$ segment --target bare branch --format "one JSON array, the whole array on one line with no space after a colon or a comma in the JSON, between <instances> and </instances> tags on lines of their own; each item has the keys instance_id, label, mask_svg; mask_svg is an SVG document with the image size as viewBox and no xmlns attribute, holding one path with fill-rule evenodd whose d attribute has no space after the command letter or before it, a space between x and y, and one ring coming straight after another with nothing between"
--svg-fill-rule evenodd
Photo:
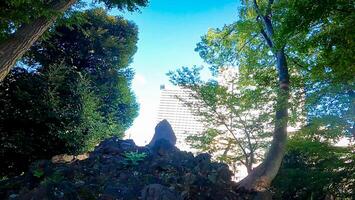
<instances>
[{"instance_id":1,"label":"bare branch","mask_svg":"<svg viewBox=\"0 0 355 200\"><path fill-rule=\"evenodd\" d=\"M268 45L272 50L273 46L273 43L271 39L270 39L268 35L264 30L265 29L261 29L261 33L266 41Z\"/></svg>"}]
</instances>

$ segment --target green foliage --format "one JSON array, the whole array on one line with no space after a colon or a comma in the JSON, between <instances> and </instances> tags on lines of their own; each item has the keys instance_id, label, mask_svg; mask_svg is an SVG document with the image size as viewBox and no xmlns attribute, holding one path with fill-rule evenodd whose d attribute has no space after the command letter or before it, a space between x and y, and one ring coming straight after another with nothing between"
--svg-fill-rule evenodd
<instances>
[{"instance_id":1,"label":"green foliage","mask_svg":"<svg viewBox=\"0 0 355 200\"><path fill-rule=\"evenodd\" d=\"M51 17L49 16L56 14L48 8L48 2L41 0L5 0L0 2L0 42L6 38L10 35L23 24L29 23L33 20L42 16L47 17Z\"/></svg>"},{"instance_id":2,"label":"green foliage","mask_svg":"<svg viewBox=\"0 0 355 200\"><path fill-rule=\"evenodd\" d=\"M124 164L128 166L134 166L138 165L140 161L144 160L147 155L146 153L142 152L143 153L135 152L126 152L123 154L124 158Z\"/></svg>"},{"instance_id":3,"label":"green foliage","mask_svg":"<svg viewBox=\"0 0 355 200\"><path fill-rule=\"evenodd\" d=\"M127 21L120 17L107 16L104 10L100 9L96 9L81 13L75 13L74 16L80 15L89 22L71 27L62 26L56 28L56 34L52 37L50 41L41 41L34 45L31 50L25 58L26 63L32 64L39 63L44 66L44 71L49 64L63 62L78 69L76 70L87 74L89 79L95 84L95 93L100 99L100 110L108 121L112 120L118 121L121 126L125 128L129 127L136 115L137 105L130 89L129 90L130 82L133 77L132 69L126 67L132 62L132 56L137 50L136 44L137 40L137 28L134 24ZM122 118L123 115L128 117Z\"/></svg>"},{"instance_id":4,"label":"green foliage","mask_svg":"<svg viewBox=\"0 0 355 200\"><path fill-rule=\"evenodd\" d=\"M287 152L284 158L283 163L277 176L272 184L273 190L277 199L323 199L332 197L338 199L353 199L355 196L354 190L355 182L354 147L335 147L328 143L311 140L300 137L293 137L288 143Z\"/></svg>"},{"instance_id":5,"label":"green foliage","mask_svg":"<svg viewBox=\"0 0 355 200\"><path fill-rule=\"evenodd\" d=\"M143 7L147 5L148 4L148 0L99 0L96 2L101 2L105 4L108 8L114 8L114 7L120 10L137 11L139 7Z\"/></svg>"},{"instance_id":6,"label":"green foliage","mask_svg":"<svg viewBox=\"0 0 355 200\"><path fill-rule=\"evenodd\" d=\"M82 13L78 12L73 13L73 17L80 17L85 23L69 26L61 25L52 30L56 34L50 34L48 40L37 42L29 51L22 61L26 66L14 68L9 75L0 85L0 122L1 146L0 150L1 168L1 175L15 176L27 168L28 164L39 159L47 159L58 154L77 154L91 150L102 140L113 135L122 137L125 130L130 126L137 115L138 105L130 88L133 75L132 70L128 67L137 48L137 27L132 23L120 17L108 16L103 9L94 9Z\"/></svg>"},{"instance_id":7,"label":"green foliage","mask_svg":"<svg viewBox=\"0 0 355 200\"><path fill-rule=\"evenodd\" d=\"M261 14L271 16L267 13L272 12L272 22L274 34L273 40L276 49L284 46L290 75L291 89L290 122L294 123L298 121L297 109L302 108L302 112L307 115L308 121L314 127L329 129L323 133L330 134L324 137L336 140L345 135L351 136L354 124L354 63L354 12L354 2L344 0L326 1L322 2L310 0L273 1L272 7L267 7L270 1L260 0L257 1ZM213 72L217 73L221 67L230 66L237 66L241 72L248 72L239 76L243 79L253 81L260 85L275 87L277 83L272 73L259 76L257 70L269 68L269 72L276 65L272 53L273 49L269 49L261 32L262 24L252 1L244 1L239 11L239 20L220 29L210 29L197 46L196 50L207 63L211 64Z\"/></svg>"},{"instance_id":8,"label":"green foliage","mask_svg":"<svg viewBox=\"0 0 355 200\"><path fill-rule=\"evenodd\" d=\"M301 0L303 1L292 1L280 5L292 8L293 13L287 13L286 18L280 14L279 18L284 18L285 22L280 34L285 35L290 38L290 61L298 63L298 67L303 71L307 82L306 87L308 91L306 105L312 126L326 127L331 136L336 139L344 135L352 136L354 127L354 79L354 60L355 30L353 26L355 18L354 11L354 2L341 0L331 1L327 1L320 3L316 3L313 1ZM295 16L302 16L302 18L297 20Z\"/></svg>"},{"instance_id":9,"label":"green foliage","mask_svg":"<svg viewBox=\"0 0 355 200\"><path fill-rule=\"evenodd\" d=\"M34 162L30 167L29 169L30 173L30 175L35 177L39 180L43 179L46 173L46 167L47 166L43 165L42 161L39 160L39 161Z\"/></svg>"},{"instance_id":10,"label":"green foliage","mask_svg":"<svg viewBox=\"0 0 355 200\"><path fill-rule=\"evenodd\" d=\"M46 176L42 182L41 180L41 185L46 185L59 183L64 180L64 176L58 171L55 171L54 173L47 177Z\"/></svg>"},{"instance_id":11,"label":"green foliage","mask_svg":"<svg viewBox=\"0 0 355 200\"><path fill-rule=\"evenodd\" d=\"M276 91L266 84L258 84L257 81L265 81L263 76L268 77L272 72L261 69L257 70L253 76L259 79L244 79L243 76L251 71L241 71L231 68L220 70L217 78L206 82L200 79L200 74L201 68L195 67L191 69L184 67L174 72L169 72L168 75L172 83L190 91L189 98L177 98L183 103L190 108L193 114L199 117L205 128L203 132L196 135L192 135L187 138L187 142L194 148L202 152L207 152L213 155L214 159L228 164L235 169L240 165L245 166L249 172L252 170L253 165L261 161L264 153L269 144L272 131L270 128L273 121L273 116L275 100L275 95L270 95Z\"/></svg>"},{"instance_id":12,"label":"green foliage","mask_svg":"<svg viewBox=\"0 0 355 200\"><path fill-rule=\"evenodd\" d=\"M235 132L239 129L244 130L257 138L266 138L274 121L273 113L283 105L276 105L276 97L278 93L278 82L276 74L274 53L283 48L285 52L290 79L290 95L288 108L289 116L289 125L296 127L307 124L302 131L302 135L312 141L316 139L322 141L333 142L344 136L353 136L354 132L354 58L354 3L346 0L324 1L304 0L274 1L260 0L255 1L249 0L242 2L239 12L239 20L220 29L210 29L197 45L196 50L204 61L209 64L212 75L219 76L224 68L236 67L240 73L228 84L236 87L236 92L231 92L215 82L204 82L200 80L198 68L184 68L168 74L172 83L194 91L192 95L198 102L185 102L202 120L206 125L206 131L199 135L189 137L188 141L196 148L205 151L222 153L218 158L226 162L246 162L247 155L252 155L252 150L267 148L267 141L258 147L254 144L256 140L248 140L248 133L243 137L232 140L237 142L237 147L233 147L233 143L225 138L226 132ZM273 30L266 30L266 22L270 22ZM260 112L260 114L248 115L247 110ZM229 148L239 150L228 156ZM238 119L238 116L249 116L242 120ZM243 154L243 146L246 153Z\"/></svg>"},{"instance_id":13,"label":"green foliage","mask_svg":"<svg viewBox=\"0 0 355 200\"><path fill-rule=\"evenodd\" d=\"M36 178L41 178L44 174L43 170L39 168L37 170L36 168L33 172L33 176L38 177Z\"/></svg>"},{"instance_id":14,"label":"green foliage","mask_svg":"<svg viewBox=\"0 0 355 200\"><path fill-rule=\"evenodd\" d=\"M55 15L58 15L58 11L52 9L53 5L59 2L65 0L53 0L49 1L43 0L4 0L0 2L0 42L7 38L18 29L21 25L29 23L41 17L49 18ZM139 7L147 6L148 2L147 0L93 0L92 2L96 7L100 6L104 6L110 9L115 8L122 11L126 10L131 11L138 11ZM87 1L78 0L75 7L71 11L84 6ZM77 24L77 18L72 18ZM68 23L68 21L65 22Z\"/></svg>"},{"instance_id":15,"label":"green foliage","mask_svg":"<svg viewBox=\"0 0 355 200\"><path fill-rule=\"evenodd\" d=\"M202 152L206 152L212 154L212 153L217 151L218 147L217 146L218 144L216 138L219 134L218 130L212 129L207 129L203 134L199 135L189 135L186 139L187 142L192 148L200 150Z\"/></svg>"},{"instance_id":16,"label":"green foliage","mask_svg":"<svg viewBox=\"0 0 355 200\"><path fill-rule=\"evenodd\" d=\"M280 27L279 37L284 37L289 39L291 49L297 53L292 57L300 61L307 68L311 71L312 78L317 81L322 80L331 80L335 82L345 83L354 79L352 75L354 72L354 44L354 29L352 25L355 21L354 6L354 2L343 0L329 0L321 2L310 0L302 0L300 1L292 0L290 1L280 2L276 9L281 10L277 14L277 19L283 23ZM300 60L303 56L307 56L308 60ZM282 11L286 9L288 11Z\"/></svg>"}]
</instances>

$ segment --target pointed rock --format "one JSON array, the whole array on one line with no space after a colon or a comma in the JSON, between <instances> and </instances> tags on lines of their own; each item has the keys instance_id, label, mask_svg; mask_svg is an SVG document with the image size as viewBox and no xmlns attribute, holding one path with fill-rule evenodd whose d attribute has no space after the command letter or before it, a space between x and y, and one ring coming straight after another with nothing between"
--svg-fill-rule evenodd
<instances>
[{"instance_id":1,"label":"pointed rock","mask_svg":"<svg viewBox=\"0 0 355 200\"><path fill-rule=\"evenodd\" d=\"M167 141L173 146L175 146L176 142L176 137L174 132L169 122L165 119L160 122L159 122L155 128L155 133L152 139L148 145L149 147L153 147L157 141L163 139Z\"/></svg>"}]
</instances>

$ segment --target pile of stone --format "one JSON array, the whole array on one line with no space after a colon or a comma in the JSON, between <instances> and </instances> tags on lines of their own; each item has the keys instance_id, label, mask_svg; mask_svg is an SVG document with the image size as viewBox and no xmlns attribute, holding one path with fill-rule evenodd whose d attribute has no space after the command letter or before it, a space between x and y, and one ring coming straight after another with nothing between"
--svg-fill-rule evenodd
<instances>
[{"instance_id":1,"label":"pile of stone","mask_svg":"<svg viewBox=\"0 0 355 200\"><path fill-rule=\"evenodd\" d=\"M84 156L58 156L50 160L43 160L32 164L28 173L21 176L0 182L0 199L73 199L130 200L142 199L147 200L197 200L212 199L219 200L250 199L250 195L236 193L235 188L235 183L231 181L231 173L226 164L212 162L209 154L202 154L195 156L191 153L181 151L175 147L176 138L169 123L165 120L157 125L155 134L149 145L142 147L136 146L133 140L124 140L114 137L101 142L94 151Z\"/></svg>"}]
</instances>

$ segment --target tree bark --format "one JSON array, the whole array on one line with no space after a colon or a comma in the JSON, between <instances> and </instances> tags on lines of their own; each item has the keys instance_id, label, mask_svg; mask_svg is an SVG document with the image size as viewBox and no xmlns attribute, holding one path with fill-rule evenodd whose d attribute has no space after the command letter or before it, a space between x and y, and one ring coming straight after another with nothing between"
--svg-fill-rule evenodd
<instances>
[{"instance_id":1,"label":"tree bark","mask_svg":"<svg viewBox=\"0 0 355 200\"><path fill-rule=\"evenodd\" d=\"M239 188L250 191L265 191L270 185L272 181L275 177L279 169L286 150L287 133L288 115L289 84L289 77L286 59L283 47L282 49L274 53L276 58L276 66L278 70L279 82L279 89L277 93L276 111L275 118L275 124L273 138L269 151L267 153L265 160L257 167L245 178L239 182Z\"/></svg>"},{"instance_id":2,"label":"tree bark","mask_svg":"<svg viewBox=\"0 0 355 200\"><path fill-rule=\"evenodd\" d=\"M258 19L262 23L263 27L261 30L261 34L264 38L266 43L270 48L276 60L276 68L278 72L279 86L277 93L275 124L272 143L263 162L257 167L246 177L238 183L240 189L251 191L266 191L277 174L286 150L287 134L288 115L289 83L289 75L286 58L284 50L284 46L280 48L275 47L274 40L273 42L274 31L271 18L272 18L271 7L273 0L269 0L267 12L264 16L258 6L257 0L253 0L254 8L258 14Z\"/></svg>"},{"instance_id":3,"label":"tree bark","mask_svg":"<svg viewBox=\"0 0 355 200\"><path fill-rule=\"evenodd\" d=\"M17 60L21 58L26 51L33 45L54 22L58 16L56 13L55 15L49 18L41 17L35 20L31 24L26 24L19 28L11 37L0 44L0 82L4 79L11 69L15 64ZM51 9L56 12L61 13L65 12L72 5L77 1L75 0L57 0L52 4Z\"/></svg>"}]
</instances>

